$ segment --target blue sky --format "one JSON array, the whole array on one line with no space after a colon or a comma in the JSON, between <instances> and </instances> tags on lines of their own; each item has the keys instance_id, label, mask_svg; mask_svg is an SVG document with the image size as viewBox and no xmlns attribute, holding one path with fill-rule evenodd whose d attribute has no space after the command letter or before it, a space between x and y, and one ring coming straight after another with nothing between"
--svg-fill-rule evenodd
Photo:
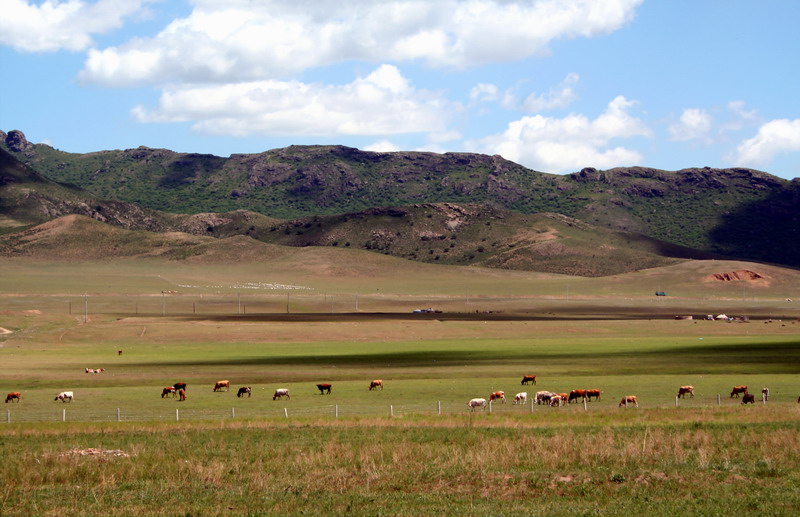
<instances>
[{"instance_id":1,"label":"blue sky","mask_svg":"<svg viewBox=\"0 0 800 517\"><path fill-rule=\"evenodd\" d=\"M542 172L567 173L586 167L606 168L637 165L673 170L689 167L752 167L789 179L800 175L800 104L798 100L800 3L795 0L394 0L291 0L0 0L0 130L21 129L32 142L43 142L72 153L145 146L214 154L253 153L294 144L341 144L371 150L466 151L500 155Z\"/></svg>"}]
</instances>

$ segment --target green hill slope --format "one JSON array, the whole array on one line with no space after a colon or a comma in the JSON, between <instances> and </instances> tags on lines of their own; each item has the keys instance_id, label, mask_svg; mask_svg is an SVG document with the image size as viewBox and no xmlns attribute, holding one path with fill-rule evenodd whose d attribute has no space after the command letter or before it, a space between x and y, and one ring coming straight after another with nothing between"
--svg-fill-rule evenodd
<instances>
[{"instance_id":1,"label":"green hill slope","mask_svg":"<svg viewBox=\"0 0 800 517\"><path fill-rule=\"evenodd\" d=\"M661 242L634 234L603 229L572 218L555 214L526 215L484 205L462 205L443 203L372 209L362 212L331 216L317 216L280 223L265 231L254 233L253 237L270 242L293 246L325 246L362 249L422 262L539 271L584 276L601 276L676 263L686 258L709 258L709 254Z\"/></svg>"},{"instance_id":2,"label":"green hill slope","mask_svg":"<svg viewBox=\"0 0 800 517\"><path fill-rule=\"evenodd\" d=\"M227 158L146 148L79 154L65 153L45 145L29 143L21 132L0 133L0 147L53 180L81 186L98 197L136 203L143 207L177 213L193 213L249 211L271 217L292 218L362 212L371 208L431 203L488 204L525 214L557 213L602 227L642 234L658 240L728 256L800 266L800 182L790 182L759 171L739 168L727 169L695 168L671 172L639 167L600 171L589 168L564 176L536 172L499 157L465 153L375 153L339 146L293 146L250 155L233 155ZM226 231L253 234L260 225L234 222Z\"/></svg>"}]
</instances>

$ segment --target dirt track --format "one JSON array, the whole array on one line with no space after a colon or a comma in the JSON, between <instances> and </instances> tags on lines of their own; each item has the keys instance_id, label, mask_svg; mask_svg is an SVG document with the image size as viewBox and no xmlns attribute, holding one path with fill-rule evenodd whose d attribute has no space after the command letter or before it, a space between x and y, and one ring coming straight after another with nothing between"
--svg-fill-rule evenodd
<instances>
[{"instance_id":1,"label":"dirt track","mask_svg":"<svg viewBox=\"0 0 800 517\"><path fill-rule=\"evenodd\" d=\"M628 308L624 310L611 310L607 307L583 307L565 311L563 307L557 311L533 312L450 312L419 314L390 312L360 313L269 313L217 315L177 316L187 321L285 322L347 322L370 321L581 321L604 320L640 320L659 319L674 320L678 314L694 314L690 311L671 312L644 308L640 309ZM773 313L768 316L753 315L748 319L755 320L773 319L791 321L797 320L797 315L777 315ZM695 310L694 319L704 319L705 315L697 314ZM721 325L725 322L715 322Z\"/></svg>"}]
</instances>

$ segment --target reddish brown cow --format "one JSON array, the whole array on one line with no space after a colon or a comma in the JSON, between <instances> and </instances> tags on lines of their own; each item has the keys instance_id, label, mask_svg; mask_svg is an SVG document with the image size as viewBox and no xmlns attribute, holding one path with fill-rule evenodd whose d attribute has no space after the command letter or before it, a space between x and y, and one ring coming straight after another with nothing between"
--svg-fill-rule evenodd
<instances>
[{"instance_id":1,"label":"reddish brown cow","mask_svg":"<svg viewBox=\"0 0 800 517\"><path fill-rule=\"evenodd\" d=\"M378 379L379 380L375 380L371 381L369 388L370 391L379 388L383 391L383 384L382 380Z\"/></svg>"},{"instance_id":2,"label":"reddish brown cow","mask_svg":"<svg viewBox=\"0 0 800 517\"><path fill-rule=\"evenodd\" d=\"M180 389L179 391L178 389L179 401L185 401L186 399L186 393L185 389Z\"/></svg>"},{"instance_id":3,"label":"reddish brown cow","mask_svg":"<svg viewBox=\"0 0 800 517\"><path fill-rule=\"evenodd\" d=\"M536 379L536 375L526 375L522 377L521 385L525 385L529 383L531 383L535 385L537 384Z\"/></svg>"},{"instance_id":4,"label":"reddish brown cow","mask_svg":"<svg viewBox=\"0 0 800 517\"><path fill-rule=\"evenodd\" d=\"M214 392L221 391L225 387L225 391L229 391L230 385L230 381L228 380L221 380L216 382L214 387L213 390Z\"/></svg>"},{"instance_id":5,"label":"reddish brown cow","mask_svg":"<svg viewBox=\"0 0 800 517\"><path fill-rule=\"evenodd\" d=\"M590 390L586 390L586 397L589 402L593 397L597 400L599 400L601 396L602 391L598 389L588 389Z\"/></svg>"},{"instance_id":6,"label":"reddish brown cow","mask_svg":"<svg viewBox=\"0 0 800 517\"><path fill-rule=\"evenodd\" d=\"M162 390L161 398L165 398L171 394L173 398L176 396L177 390L172 386L167 386L169 387L164 387Z\"/></svg>"},{"instance_id":7,"label":"reddish brown cow","mask_svg":"<svg viewBox=\"0 0 800 517\"><path fill-rule=\"evenodd\" d=\"M741 386L734 386L730 395L731 399L735 396L737 398L739 398L740 393L741 394L747 393L748 389L748 386L744 385L739 385Z\"/></svg>"},{"instance_id":8,"label":"reddish brown cow","mask_svg":"<svg viewBox=\"0 0 800 517\"><path fill-rule=\"evenodd\" d=\"M626 408L632 405L638 408L638 405L637 398L638 397L629 395L622 398L620 402L618 407L626 407Z\"/></svg>"},{"instance_id":9,"label":"reddish brown cow","mask_svg":"<svg viewBox=\"0 0 800 517\"><path fill-rule=\"evenodd\" d=\"M177 390L182 390L180 389L186 390L187 388L187 384L182 382L178 382L180 383L176 383L172 386Z\"/></svg>"},{"instance_id":10,"label":"reddish brown cow","mask_svg":"<svg viewBox=\"0 0 800 517\"><path fill-rule=\"evenodd\" d=\"M490 394L489 401L500 400L501 400L503 404L506 400L505 398L504 391L497 391Z\"/></svg>"},{"instance_id":11,"label":"reddish brown cow","mask_svg":"<svg viewBox=\"0 0 800 517\"><path fill-rule=\"evenodd\" d=\"M21 393L19 392L11 392L9 393L8 393L6 398L5 401L7 404L9 401L13 401L15 400L19 403L21 398Z\"/></svg>"},{"instance_id":12,"label":"reddish brown cow","mask_svg":"<svg viewBox=\"0 0 800 517\"><path fill-rule=\"evenodd\" d=\"M745 392L742 396L742 404L746 404L748 403L755 404L755 398L754 394L751 394L747 392Z\"/></svg>"},{"instance_id":13,"label":"reddish brown cow","mask_svg":"<svg viewBox=\"0 0 800 517\"><path fill-rule=\"evenodd\" d=\"M567 398L569 404L574 400L583 399L587 398L587 390L582 389L571 390Z\"/></svg>"},{"instance_id":14,"label":"reddish brown cow","mask_svg":"<svg viewBox=\"0 0 800 517\"><path fill-rule=\"evenodd\" d=\"M328 383L325 383L321 384L317 384L316 386L320 392L321 395L326 393L327 391L327 395L331 393L332 385Z\"/></svg>"},{"instance_id":15,"label":"reddish brown cow","mask_svg":"<svg viewBox=\"0 0 800 517\"><path fill-rule=\"evenodd\" d=\"M685 398L685 395L688 394L693 398L694 397L693 390L694 390L693 386L687 386L689 385L685 386L681 386L679 389L678 395L677 396L681 398Z\"/></svg>"}]
</instances>

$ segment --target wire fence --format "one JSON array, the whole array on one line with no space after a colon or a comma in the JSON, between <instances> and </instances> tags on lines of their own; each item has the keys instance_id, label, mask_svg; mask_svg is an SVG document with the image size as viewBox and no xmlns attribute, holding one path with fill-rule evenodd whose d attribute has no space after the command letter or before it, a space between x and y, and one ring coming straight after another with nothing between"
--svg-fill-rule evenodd
<instances>
[{"instance_id":1,"label":"wire fence","mask_svg":"<svg viewBox=\"0 0 800 517\"><path fill-rule=\"evenodd\" d=\"M557 411L566 408L573 411L592 411L619 407L616 403L612 405L582 402L558 408L528 400L525 404L487 402L485 406L472 408L463 403L437 401L424 403L379 405L351 405L331 404L316 406L294 407L288 404L267 408L261 407L233 406L229 408L194 408L185 406L171 409L162 408L127 410L123 408L102 409L78 407L62 407L50 409L16 407L7 409L3 423L90 422L162 422L239 419L343 418L358 417L388 417L450 415L474 412L506 414L518 414ZM674 407L704 408L723 405L724 398L719 395L690 402L676 398ZM754 402L767 405L767 397L762 397ZM632 403L624 405L629 409L639 406Z\"/></svg>"}]
</instances>

